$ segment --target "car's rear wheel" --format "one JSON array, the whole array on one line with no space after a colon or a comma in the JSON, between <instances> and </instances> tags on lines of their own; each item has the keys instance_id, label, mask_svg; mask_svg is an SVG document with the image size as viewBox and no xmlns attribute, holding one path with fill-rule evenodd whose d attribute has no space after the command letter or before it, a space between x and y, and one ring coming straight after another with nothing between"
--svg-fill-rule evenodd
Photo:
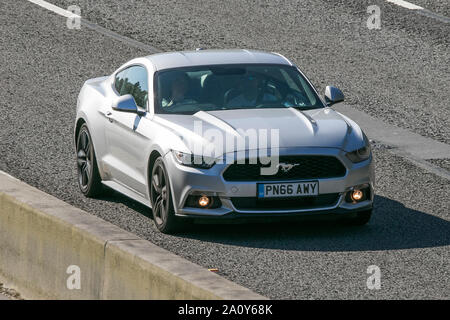
<instances>
[{"instance_id":1,"label":"car's rear wheel","mask_svg":"<svg viewBox=\"0 0 450 320\"><path fill-rule=\"evenodd\" d=\"M154 222L159 231L166 233L172 233L179 230L181 226L180 219L175 216L172 198L170 190L170 184L166 168L165 169L164 163L161 157L158 157L154 163L150 179L150 194L153 214Z\"/></svg>"},{"instance_id":2,"label":"car's rear wheel","mask_svg":"<svg viewBox=\"0 0 450 320\"><path fill-rule=\"evenodd\" d=\"M362 211L356 213L356 216L351 218L347 220L348 224L357 226L361 226L367 224L371 218L372 214L372 209L368 210Z\"/></svg>"},{"instance_id":3,"label":"car's rear wheel","mask_svg":"<svg viewBox=\"0 0 450 320\"><path fill-rule=\"evenodd\" d=\"M102 191L101 177L100 177L97 165L92 139L86 124L83 124L80 129L77 138L76 150L77 152L77 164L78 182L81 192L88 197L94 197L100 195Z\"/></svg>"}]
</instances>

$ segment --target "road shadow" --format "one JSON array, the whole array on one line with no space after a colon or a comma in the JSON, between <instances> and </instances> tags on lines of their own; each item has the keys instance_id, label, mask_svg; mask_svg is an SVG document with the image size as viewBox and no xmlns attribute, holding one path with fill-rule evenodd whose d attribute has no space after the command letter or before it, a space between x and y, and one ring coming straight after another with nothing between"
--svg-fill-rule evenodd
<instances>
[{"instance_id":1,"label":"road shadow","mask_svg":"<svg viewBox=\"0 0 450 320\"><path fill-rule=\"evenodd\" d=\"M382 196L375 196L375 207L371 221L366 226L350 226L334 221L315 221L268 223L233 225L194 225L186 231L176 236L229 245L271 249L307 251L368 251L402 249L435 247L440 246L450 245L450 222L435 216L419 211L405 207L402 203Z\"/></svg>"},{"instance_id":2,"label":"road shadow","mask_svg":"<svg viewBox=\"0 0 450 320\"><path fill-rule=\"evenodd\" d=\"M153 218L151 209L137 201L134 200L110 188L104 186L104 191L101 196L97 197L98 201L99 200L115 203L124 205L129 208L143 215L148 218L152 219Z\"/></svg>"},{"instance_id":3,"label":"road shadow","mask_svg":"<svg viewBox=\"0 0 450 320\"><path fill-rule=\"evenodd\" d=\"M402 203L382 196L376 195L375 200L375 207L371 221L366 226L349 226L337 221L310 221L231 224L189 224L184 231L173 236L181 238L196 239L201 241L228 245L270 249L308 251L369 251L403 249L422 248L450 245L450 222L435 216L420 211L405 207ZM151 209L112 190L107 196L101 198L104 200L123 204L147 217L152 219Z\"/></svg>"}]
</instances>

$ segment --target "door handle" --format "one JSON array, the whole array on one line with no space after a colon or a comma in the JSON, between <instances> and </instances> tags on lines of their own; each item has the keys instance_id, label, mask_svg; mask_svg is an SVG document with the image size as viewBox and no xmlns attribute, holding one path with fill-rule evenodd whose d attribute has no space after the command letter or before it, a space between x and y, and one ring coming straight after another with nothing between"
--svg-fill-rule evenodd
<instances>
[{"instance_id":1,"label":"door handle","mask_svg":"<svg viewBox=\"0 0 450 320\"><path fill-rule=\"evenodd\" d=\"M107 111L105 114L105 115L112 124L113 120L112 115L113 115L111 111Z\"/></svg>"}]
</instances>

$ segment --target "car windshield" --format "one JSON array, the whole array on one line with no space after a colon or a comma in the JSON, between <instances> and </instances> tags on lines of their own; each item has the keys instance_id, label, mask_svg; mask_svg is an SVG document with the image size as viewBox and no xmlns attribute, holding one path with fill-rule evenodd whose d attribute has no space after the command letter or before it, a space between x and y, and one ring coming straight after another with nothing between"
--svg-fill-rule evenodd
<instances>
[{"instance_id":1,"label":"car windshield","mask_svg":"<svg viewBox=\"0 0 450 320\"><path fill-rule=\"evenodd\" d=\"M324 105L308 82L295 67L284 65L275 65L241 64L239 65L222 65L189 67L169 69L157 72L155 80L156 91L155 112L169 114L193 114L199 111L207 111L241 109L276 108L294 107L302 110L307 109L322 108Z\"/></svg>"}]
</instances>

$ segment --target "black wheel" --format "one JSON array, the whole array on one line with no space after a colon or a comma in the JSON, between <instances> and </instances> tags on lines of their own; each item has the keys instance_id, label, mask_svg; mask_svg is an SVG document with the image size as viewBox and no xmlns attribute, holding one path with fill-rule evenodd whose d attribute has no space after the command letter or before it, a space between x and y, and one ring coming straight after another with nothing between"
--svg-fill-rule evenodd
<instances>
[{"instance_id":1,"label":"black wheel","mask_svg":"<svg viewBox=\"0 0 450 320\"><path fill-rule=\"evenodd\" d=\"M169 181L167 172L161 157L155 160L151 175L150 193L154 222L159 231L166 233L172 233L180 229L181 225L179 219L175 216L171 194Z\"/></svg>"},{"instance_id":2,"label":"black wheel","mask_svg":"<svg viewBox=\"0 0 450 320\"><path fill-rule=\"evenodd\" d=\"M102 190L101 178L99 174L94 149L89 131L85 123L83 124L78 134L76 147L77 155L77 164L78 182L81 192L88 197L94 197L99 195Z\"/></svg>"},{"instance_id":3,"label":"black wheel","mask_svg":"<svg viewBox=\"0 0 450 320\"><path fill-rule=\"evenodd\" d=\"M360 226L364 225L368 223L371 217L372 213L372 209L364 211L362 211L357 213L355 217L352 218L347 221L350 225Z\"/></svg>"}]
</instances>

